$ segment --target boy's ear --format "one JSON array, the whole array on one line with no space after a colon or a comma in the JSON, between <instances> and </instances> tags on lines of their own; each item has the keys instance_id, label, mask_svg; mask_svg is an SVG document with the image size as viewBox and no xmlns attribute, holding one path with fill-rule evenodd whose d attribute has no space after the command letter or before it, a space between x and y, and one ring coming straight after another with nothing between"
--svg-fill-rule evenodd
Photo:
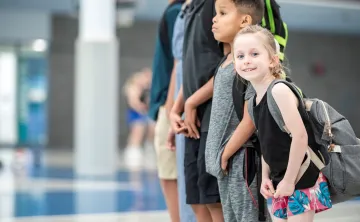
<instances>
[{"instance_id":1,"label":"boy's ear","mask_svg":"<svg viewBox=\"0 0 360 222\"><path fill-rule=\"evenodd\" d=\"M243 15L241 19L240 27L243 28L252 24L252 17L249 15Z\"/></svg>"}]
</instances>

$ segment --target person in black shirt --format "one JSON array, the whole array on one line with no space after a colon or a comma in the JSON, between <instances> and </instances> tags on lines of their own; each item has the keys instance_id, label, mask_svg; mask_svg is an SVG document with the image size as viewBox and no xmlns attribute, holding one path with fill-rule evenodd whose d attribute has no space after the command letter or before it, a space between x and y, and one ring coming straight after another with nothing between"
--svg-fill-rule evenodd
<instances>
[{"instance_id":1,"label":"person in black shirt","mask_svg":"<svg viewBox=\"0 0 360 222\"><path fill-rule=\"evenodd\" d=\"M180 116L183 111L185 101L212 78L219 63L224 55L223 48L214 38L212 31L212 20L215 14L215 0L193 0L189 7L189 11L186 15L185 20L185 28L183 48L183 85L179 92L178 96L170 113L170 118L172 127L176 133L180 133L184 131L184 123ZM210 116L211 100L209 100L196 109L196 113L193 113L199 124L192 129L187 128L187 137L185 140L185 158L184 162L186 189L187 198L186 202L192 206L198 221L202 221L206 222L213 221L223 221L222 211L217 181L215 177L207 173L205 167L205 146Z\"/></svg>"}]
</instances>

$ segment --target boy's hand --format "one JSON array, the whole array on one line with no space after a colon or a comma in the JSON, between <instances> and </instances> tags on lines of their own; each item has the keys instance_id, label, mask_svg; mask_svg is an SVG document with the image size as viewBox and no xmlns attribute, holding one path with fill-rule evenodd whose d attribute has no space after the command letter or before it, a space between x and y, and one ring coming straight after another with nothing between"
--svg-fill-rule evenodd
<instances>
[{"instance_id":1,"label":"boy's hand","mask_svg":"<svg viewBox=\"0 0 360 222\"><path fill-rule=\"evenodd\" d=\"M227 167L228 165L228 158L226 155L225 156L223 151L221 158L221 168L224 174L227 175L228 173Z\"/></svg>"},{"instance_id":2,"label":"boy's hand","mask_svg":"<svg viewBox=\"0 0 360 222\"><path fill-rule=\"evenodd\" d=\"M177 113L172 110L171 112L170 110L169 118L171 126L171 128L176 134L183 133L186 131L186 127L184 126L184 122L181 118L180 114Z\"/></svg>"},{"instance_id":3,"label":"boy's hand","mask_svg":"<svg viewBox=\"0 0 360 222\"><path fill-rule=\"evenodd\" d=\"M195 139L199 139L200 137L199 130L198 132L198 127L200 127L200 122L198 118L197 117L197 113L196 106L191 103L191 100L188 99L185 103L185 107L184 111L185 115L184 123L186 128L187 128L188 134L187 132L187 137L190 137Z\"/></svg>"},{"instance_id":4,"label":"boy's hand","mask_svg":"<svg viewBox=\"0 0 360 222\"><path fill-rule=\"evenodd\" d=\"M171 129L169 129L167 140L167 148L172 151L175 151L176 147L175 142L175 132Z\"/></svg>"}]
</instances>

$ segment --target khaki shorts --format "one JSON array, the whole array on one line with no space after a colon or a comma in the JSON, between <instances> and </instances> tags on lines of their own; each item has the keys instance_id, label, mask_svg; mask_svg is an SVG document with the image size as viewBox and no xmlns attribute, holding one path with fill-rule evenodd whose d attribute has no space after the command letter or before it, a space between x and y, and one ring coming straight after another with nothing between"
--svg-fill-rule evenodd
<instances>
[{"instance_id":1,"label":"khaki shorts","mask_svg":"<svg viewBox=\"0 0 360 222\"><path fill-rule=\"evenodd\" d=\"M158 175L160 179L166 179L170 180L177 179L176 153L175 151L172 151L167 148L167 140L168 134L170 127L170 123L166 114L166 111L164 107L160 107L157 120L155 127L154 144L156 153L157 161Z\"/></svg>"}]
</instances>

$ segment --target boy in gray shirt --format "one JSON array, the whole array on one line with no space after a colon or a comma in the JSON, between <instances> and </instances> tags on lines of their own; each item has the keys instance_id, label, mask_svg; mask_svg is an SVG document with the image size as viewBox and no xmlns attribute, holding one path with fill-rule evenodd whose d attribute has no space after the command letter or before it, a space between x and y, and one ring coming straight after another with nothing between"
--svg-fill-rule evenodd
<instances>
[{"instance_id":1,"label":"boy in gray shirt","mask_svg":"<svg viewBox=\"0 0 360 222\"><path fill-rule=\"evenodd\" d=\"M213 81L213 92L210 121L206 144L205 157L206 171L218 179L218 183L224 217L226 222L253 222L258 221L258 210L256 205L258 185L255 181L248 188L243 175L243 167L245 151L243 146L254 132L255 128L247 112L239 119L235 111L233 102L232 89L234 79L238 78L234 70L233 60L237 57L230 52L220 66L214 78L209 81ZM215 3L216 15L213 20L213 31L215 39L230 46L236 34L241 28L251 24L258 24L261 20L263 15L264 5L263 0L240 1L222 0L217 0ZM192 97L199 98L198 93L204 96L208 94L201 88ZM243 110L247 110L244 95L238 95L238 99L244 104ZM241 84L244 93L246 88L246 84ZM227 169L226 175L221 168Z\"/></svg>"}]
</instances>

